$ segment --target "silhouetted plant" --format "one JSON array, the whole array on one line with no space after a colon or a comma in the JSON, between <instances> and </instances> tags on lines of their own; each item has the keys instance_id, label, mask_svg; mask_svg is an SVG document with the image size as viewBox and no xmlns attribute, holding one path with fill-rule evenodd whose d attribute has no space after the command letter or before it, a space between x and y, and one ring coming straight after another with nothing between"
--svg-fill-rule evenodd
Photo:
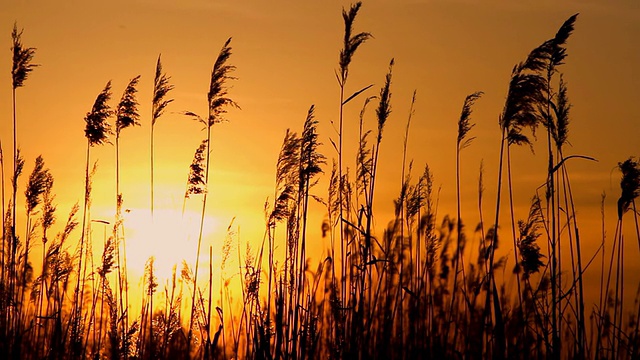
<instances>
[{"instance_id":1,"label":"silhouetted plant","mask_svg":"<svg viewBox=\"0 0 640 360\"><path fill-rule=\"evenodd\" d=\"M16 201L17 189L16 174L18 170L17 120L16 97L16 89L23 86L29 75L37 65L32 63L36 48L25 47L22 41L23 30L18 31L17 23L15 23L11 34L12 44L11 50L12 52L12 104L13 126L13 157L12 161L13 167L13 183L11 203L13 204L11 217L12 221L11 226L11 239L7 238L3 231L3 244L8 243L11 249L11 243L15 241L16 237L16 227L15 223L16 215ZM7 310L2 310L3 319L6 319L7 323L0 323L4 329L10 329L13 327L9 326L14 320L13 315L20 316L9 312L5 313ZM5 223L4 190L4 161L3 161L2 204L3 225ZM8 349L13 356L20 356L19 349L9 345ZM9 283L7 288L14 289L13 284ZM3 269L2 273L2 279L5 280L5 273ZM0 142L0 152L2 151ZM11 283L12 277L9 278ZM5 264L3 260L3 268ZM13 351L17 351L14 355Z\"/></svg>"},{"instance_id":2,"label":"silhouetted plant","mask_svg":"<svg viewBox=\"0 0 640 360\"><path fill-rule=\"evenodd\" d=\"M22 285L19 305L20 304L19 316L24 317L27 315L26 310L25 298L28 282L28 274L32 269L29 260L29 252L31 248L31 240L34 236L33 232L35 227L32 223L32 216L36 208L42 201L42 195L53 181L49 170L44 167L45 165L42 156L38 156L35 161L34 168L29 178L25 192L26 202L26 213L25 242L23 253L21 255L22 259L21 264L22 267L20 284ZM27 319L23 317L22 322L26 323Z\"/></svg>"},{"instance_id":3,"label":"silhouetted plant","mask_svg":"<svg viewBox=\"0 0 640 360\"><path fill-rule=\"evenodd\" d=\"M211 129L214 124L224 121L224 115L227 111L227 107L230 106L238 108L238 106L228 95L227 82L235 78L230 75L235 69L235 66L226 63L231 55L230 37L224 44L217 57L211 72L211 78L209 88L207 95L208 105L208 115L205 121L205 119L192 112L185 112L186 115L192 117L206 126L207 133L206 142L206 157L204 176L205 187L208 186L209 178L210 151ZM205 191L203 195L200 226L196 256L196 262L194 270L192 299L192 303L189 329L187 339L187 346L190 350L196 307L197 293L196 294L200 252L207 200L207 192Z\"/></svg>"},{"instance_id":4,"label":"silhouetted plant","mask_svg":"<svg viewBox=\"0 0 640 360\"><path fill-rule=\"evenodd\" d=\"M344 219L345 205L344 193L346 186L343 182L344 178L343 173L343 147L344 107L347 103L371 87L372 85L367 86L353 93L352 95L345 99L345 89L348 78L350 64L355 53L360 46L366 41L372 37L370 33L366 32L354 33L353 26L357 15L362 5L360 1L350 6L348 10L343 8L342 15L344 22L344 36L343 47L340 51L339 56L339 62L340 72L336 75L340 91L340 99L337 155L338 155L337 173L338 185L337 198L340 205L338 211L339 216L337 223L339 228L340 256L340 275L341 279L340 284L340 298L342 302L347 301L346 280L347 276L346 274L347 268L345 236ZM331 258L336 259L335 255L334 242L332 242L332 251ZM336 279L335 272L335 266L332 266L333 278Z\"/></svg>"},{"instance_id":5,"label":"silhouetted plant","mask_svg":"<svg viewBox=\"0 0 640 360\"><path fill-rule=\"evenodd\" d=\"M122 322L123 326L122 336L124 337L129 324L128 317L129 302L128 283L126 260L126 241L122 227L123 225L122 212L123 197L120 191L120 150L119 143L121 131L129 127L136 126L140 126L139 120L140 116L138 112L138 102L136 96L140 75L138 75L130 80L122 95L120 100L114 113L116 119L115 128L115 142L116 162L115 166L116 178L116 210L114 226L114 239L117 258L118 282L117 294L118 292L120 301L120 315L124 318Z\"/></svg>"},{"instance_id":6,"label":"silhouetted plant","mask_svg":"<svg viewBox=\"0 0 640 360\"><path fill-rule=\"evenodd\" d=\"M190 169L187 182L187 189L185 194L185 198L188 198L192 195L198 195L206 193L205 169L206 151L208 141L205 138L201 143L195 152L193 160Z\"/></svg>"},{"instance_id":7,"label":"silhouetted plant","mask_svg":"<svg viewBox=\"0 0 640 360\"><path fill-rule=\"evenodd\" d=\"M17 167L17 131L16 108L16 89L24 86L24 83L33 69L39 65L32 63L36 48L29 47L25 47L22 42L22 38L23 30L18 31L17 23L14 23L12 34L12 51L13 55L12 74L12 90L13 112L13 169L15 174ZM16 201L17 185L14 183L12 201L15 206ZM12 226L13 235L15 236L15 219L16 217L14 205L13 216L14 222Z\"/></svg>"},{"instance_id":8,"label":"silhouetted plant","mask_svg":"<svg viewBox=\"0 0 640 360\"><path fill-rule=\"evenodd\" d=\"M170 77L162 72L161 56L159 54L157 61L154 81L154 85L152 105L151 132L150 143L151 148L150 151L150 167L151 171L150 184L151 191L150 200L150 210L153 219L154 209L154 130L156 121L162 116L166 108L174 99L167 98L170 91L174 89L174 86L169 83Z\"/></svg>"},{"instance_id":9,"label":"silhouetted plant","mask_svg":"<svg viewBox=\"0 0 640 360\"><path fill-rule=\"evenodd\" d=\"M534 196L527 220L518 220L519 237L517 243L520 256L518 266L522 267L522 273L525 280L529 278L533 273L537 273L544 264L542 260L545 256L540 253L540 248L536 242L540 236L539 229L542 219L540 204L540 199Z\"/></svg>"},{"instance_id":10,"label":"silhouetted plant","mask_svg":"<svg viewBox=\"0 0 640 360\"><path fill-rule=\"evenodd\" d=\"M605 354L613 358L620 357L624 354L623 349L630 349L637 352L636 346L626 342L632 339L623 331L624 291L624 268L625 248L623 232L623 223L624 215L629 209L633 210L638 240L640 244L640 231L638 227L637 213L635 204L635 200L640 194L640 164L635 158L631 157L623 162L618 163L618 167L622 174L620 183L621 195L617 202L618 218L611 253L604 295L613 303L609 306L613 307L613 319L608 319L613 327L610 334L606 337L609 341L609 349L604 348ZM612 272L615 272L615 281L613 294L610 294L610 285ZM610 316L609 311L601 308L599 316L603 318ZM605 337L602 330L598 330L598 336ZM632 336L637 338L637 329Z\"/></svg>"},{"instance_id":11,"label":"silhouetted plant","mask_svg":"<svg viewBox=\"0 0 640 360\"><path fill-rule=\"evenodd\" d=\"M84 286L86 274L86 264L83 265L83 259L85 256L85 242L88 231L87 213L90 201L91 187L91 176L95 170L95 165L93 171L89 173L90 153L90 148L97 145L101 145L109 142L108 136L112 133L111 126L107 120L114 114L108 102L111 98L111 81L108 81L104 89L98 95L91 109L85 117L85 136L87 139L87 144L85 170L85 189L82 222L82 231L79 244L76 288L74 294L74 300L71 318L71 343L73 354L78 357L85 353L83 348L82 350L83 336L82 316L84 297Z\"/></svg>"},{"instance_id":12,"label":"silhouetted plant","mask_svg":"<svg viewBox=\"0 0 640 360\"><path fill-rule=\"evenodd\" d=\"M469 95L465 98L458 123L458 129L456 147L456 182L457 204L456 239L457 244L455 250L452 261L454 269L453 276L453 285L451 295L450 310L448 324L457 325L453 320L453 315L457 310L459 305L456 301L458 292L458 275L460 271L460 264L464 251L466 241L465 236L462 230L463 224L461 214L460 179L460 154L463 149L469 146L476 137L468 137L470 131L476 125L471 122L472 107L477 99L483 95L483 92L479 91ZM459 332L454 326L453 343L456 344ZM450 327L447 326L445 336L449 336ZM464 302L466 313L468 310L468 302ZM466 279L463 278L463 287L466 283ZM462 290L462 294L466 295L466 290ZM462 271L464 275L464 265Z\"/></svg>"}]
</instances>

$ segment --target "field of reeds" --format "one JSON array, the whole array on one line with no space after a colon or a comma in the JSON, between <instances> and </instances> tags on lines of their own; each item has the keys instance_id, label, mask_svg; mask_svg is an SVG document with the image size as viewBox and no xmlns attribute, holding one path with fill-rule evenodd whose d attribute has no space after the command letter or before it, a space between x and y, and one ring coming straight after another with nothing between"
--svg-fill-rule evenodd
<instances>
[{"instance_id":1,"label":"field of reeds","mask_svg":"<svg viewBox=\"0 0 640 360\"><path fill-rule=\"evenodd\" d=\"M570 60L570 39L580 16L572 15L521 58L513 60L502 109L495 109L500 137L498 167L474 169L465 163L465 155L476 141L473 107L484 98L480 89L459 100L461 108L457 123L457 137L449 139L455 150L455 185L456 208L439 210L439 186L429 164L414 164L408 146L418 98L415 91L405 117L394 111L394 121L403 123L402 153L392 217L384 219L374 211L381 192L379 167L384 141L399 141L382 136L397 99L393 95L394 59L370 80L378 85L354 84L349 71L358 66L360 49L375 39L358 24L361 2L342 10L344 37L337 55L335 132L325 138L320 132L315 106L310 104L297 130L287 129L276 160L273 195L264 205L263 238L244 249L239 246L239 232L232 222L214 247L204 241L213 150L214 132L242 106L234 101L235 70L232 38L224 42L213 60L205 112L170 110L195 121L204 129L203 138L193 140L194 158L182 168L186 179L183 208L197 206L195 261L175 264L170 278L159 280L154 256L147 260L142 279L134 279L128 270L126 205L120 185L121 136L136 125L150 128L149 155L150 183L150 213L153 220L156 200L164 195L154 185L154 128L175 104L173 79L157 57L152 98L138 96L139 75L131 78L124 89L114 89L110 80L96 96L84 118L84 197L66 214L57 208L55 189L60 187L46 164L46 151L35 159L25 159L17 145L26 128L16 110L32 100L16 96L38 70L37 49L23 42L23 31L16 23L12 33L12 119L1 119L13 132L13 140L0 142L2 190L2 243L0 255L0 354L9 359L233 359L242 358L275 359L335 358L342 359L636 359L640 358L640 284L629 284L626 264L640 256L640 229L635 201L640 194L640 161L631 155L615 164L618 189L615 231L607 232L603 194L600 244L586 252L569 163L597 161L594 157L568 151L572 122L571 86L563 78L563 65ZM115 189L111 219L92 218L91 212L97 148L112 145L115 152ZM517 148L532 148L544 164L528 212L521 214L513 207L516 190L512 168ZM468 182L474 172L477 185L476 199L462 199L461 182ZM356 140L343 137L345 124L359 124ZM462 201L476 201L477 213L472 216L463 212ZM326 248L319 252L313 228L320 227ZM151 114L140 114L141 101L150 102ZM497 183L484 182L484 172L496 174ZM478 224L463 223L462 218L480 217ZM320 225L310 213L320 211L324 219ZM587 270L596 275L589 284L584 280ZM495 197L484 196L488 187L496 188ZM215 256L221 269L212 269Z\"/></svg>"}]
</instances>

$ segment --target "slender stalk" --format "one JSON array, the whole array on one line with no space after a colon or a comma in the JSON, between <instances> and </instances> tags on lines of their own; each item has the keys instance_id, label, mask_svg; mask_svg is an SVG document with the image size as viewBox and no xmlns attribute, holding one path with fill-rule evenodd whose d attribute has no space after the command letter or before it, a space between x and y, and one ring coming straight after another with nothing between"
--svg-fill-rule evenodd
<instances>
[{"instance_id":1,"label":"slender stalk","mask_svg":"<svg viewBox=\"0 0 640 360\"><path fill-rule=\"evenodd\" d=\"M169 83L170 77L162 72L161 55L159 55L157 61L154 82L153 99L152 104L151 123L150 146L150 209L153 223L154 217L154 130L156 122L164 112L169 103L170 103L174 100L165 98L171 90L175 87Z\"/></svg>"},{"instance_id":2,"label":"slender stalk","mask_svg":"<svg viewBox=\"0 0 640 360\"><path fill-rule=\"evenodd\" d=\"M197 283L200 254L206 209L208 189L204 191L202 203L200 224L199 227L199 231L194 272L191 313L189 323L189 329L187 338L188 346L188 350L190 353L190 345L193 332L193 324L196 307L196 299ZM206 150L205 182L208 186L210 159L210 148L211 126L207 126Z\"/></svg>"},{"instance_id":3,"label":"slender stalk","mask_svg":"<svg viewBox=\"0 0 640 360\"><path fill-rule=\"evenodd\" d=\"M495 248L499 219L500 206L502 182L503 164L505 144L508 140L506 138L506 128L503 128L499 159L498 174L496 197L496 204L495 219L493 225L493 239L489 239L490 243L486 248L489 253L489 260L487 278L486 300L483 315L483 334L485 334L484 328L486 327L490 328L498 325L493 323L491 307L492 301L496 301L493 297L495 285L494 272L494 264ZM501 357L505 355L502 353L493 354L494 356ZM493 346L500 346L494 343ZM493 351L497 351L497 349L493 349Z\"/></svg>"},{"instance_id":4,"label":"slender stalk","mask_svg":"<svg viewBox=\"0 0 640 360\"><path fill-rule=\"evenodd\" d=\"M2 206L1 210L2 212L1 217L2 221L1 238L1 246L0 250L1 255L0 260L0 273L1 285L7 287L5 275L6 261L5 254L7 250L6 238L5 219L5 197L6 199L5 190L5 184L4 161L4 154L2 145L2 141L0 138L0 170L1 192L1 200ZM5 310L0 310L0 325L4 325L4 315ZM2 328L6 328L6 326L2 326Z\"/></svg>"},{"instance_id":5,"label":"slender stalk","mask_svg":"<svg viewBox=\"0 0 640 360\"><path fill-rule=\"evenodd\" d=\"M561 352L560 335L561 319L558 318L558 313L562 311L558 294L561 290L560 283L558 279L560 272L558 265L559 258L558 245L556 217L556 200L555 181L554 160L551 137L551 128L548 127L547 135L548 155L548 167L547 196L550 201L549 207L551 210L550 223L551 269L551 284L552 296L551 300L552 306L551 311L552 333L552 358L559 359ZM548 115L551 110L551 91L550 87L551 77L550 72L547 79L548 88L547 93L549 97L546 103Z\"/></svg>"},{"instance_id":6,"label":"slender stalk","mask_svg":"<svg viewBox=\"0 0 640 360\"><path fill-rule=\"evenodd\" d=\"M111 82L109 81L97 97L90 112L85 116L85 136L87 140L85 171L85 186L82 227L82 232L79 247L79 255L76 284L73 307L71 314L72 350L75 356L80 356L84 354L84 349L76 348L82 344L81 338L83 330L81 324L84 295L84 287L86 275L87 261L82 262L85 255L85 247L87 255L90 253L88 243L87 234L89 227L89 222L87 221L91 190L91 177L93 171L89 174L90 148L95 145L99 145L109 141L108 136L111 132L111 127L107 120L113 113L107 102L111 99Z\"/></svg>"},{"instance_id":7,"label":"slender stalk","mask_svg":"<svg viewBox=\"0 0 640 360\"><path fill-rule=\"evenodd\" d=\"M210 334L211 330L211 318L212 296L212 245L209 248L209 281L208 302L208 306L206 327L207 335L206 343L205 348L204 359L209 359L211 355L211 347L212 347Z\"/></svg>"},{"instance_id":8,"label":"slender stalk","mask_svg":"<svg viewBox=\"0 0 640 360\"><path fill-rule=\"evenodd\" d=\"M605 284L604 280L605 266L605 257L606 251L605 242L606 238L605 213L604 209L605 207L605 200L606 196L604 192L601 197L601 235L602 239L601 246L601 255L599 299L597 322L597 332L595 354L597 356L601 356L602 335L604 315L604 309L606 298L609 294L605 294ZM608 284L606 290L608 293Z\"/></svg>"},{"instance_id":9,"label":"slender stalk","mask_svg":"<svg viewBox=\"0 0 640 360\"><path fill-rule=\"evenodd\" d=\"M19 170L19 153L17 143L17 126L16 89L23 86L29 74L37 65L31 63L36 49L28 47L24 47L21 40L22 30L18 31L17 23L14 23L12 34L12 92L13 137L13 182L12 195L11 242L10 248L12 256L9 284L9 302L17 303L17 310L7 312L7 322L10 330L12 326L11 323L15 321L13 328L19 336L14 337L16 343L22 335L22 331L20 321L23 308L22 304L18 302L17 293L14 291L17 280L18 273L15 262L15 253L17 244L16 229L16 204ZM9 344L10 356L21 357L21 344L14 343L12 348ZM3 229L5 224L3 221ZM15 299L11 298L15 295Z\"/></svg>"},{"instance_id":10,"label":"slender stalk","mask_svg":"<svg viewBox=\"0 0 640 360\"><path fill-rule=\"evenodd\" d=\"M453 321L453 314L458 309L453 307L456 306L457 285L459 268L459 264L463 255L464 247L464 240L462 230L461 205L460 186L460 154L463 149L471 144L475 137L466 138L468 134L475 124L471 123L470 119L472 112L472 107L475 102L483 93L481 92L477 92L468 95L465 99L458 124L458 131L456 145L456 188L457 210L456 235L457 243L454 259L454 278L452 295L450 307L450 314L447 325L446 336L449 336L449 326ZM454 335L453 344L457 344L458 331L454 328ZM463 276L463 286L466 286L466 280ZM469 308L465 306L465 314Z\"/></svg>"},{"instance_id":11,"label":"slender stalk","mask_svg":"<svg viewBox=\"0 0 640 360\"><path fill-rule=\"evenodd\" d=\"M513 196L513 191L511 165L510 146L507 146L507 171L509 194L510 213L512 234L514 254L514 258L516 269L516 278L518 297L519 310L522 323L521 328L522 332L521 334L524 339L525 334L523 300L521 285L520 271L518 261L519 258L518 253L516 230L515 214Z\"/></svg>"},{"instance_id":12,"label":"slender stalk","mask_svg":"<svg viewBox=\"0 0 640 360\"><path fill-rule=\"evenodd\" d=\"M348 77L349 66L356 51L359 46L371 37L371 33L363 32L352 35L354 22L362 3L357 1L347 10L343 9L342 14L345 27L343 48L340 52L339 64L340 68L340 73L336 74L340 90L339 123L338 138L339 136L338 149L338 186L339 218L338 220L340 232L339 236L341 261L340 262L340 274L341 278L340 299L343 304L349 303L347 296L347 287L346 283L347 277L346 271L347 261L345 254L344 222L345 218L344 213L344 191L346 191L346 184L344 183L343 168L343 149L344 107L346 103L369 87L365 87L345 100L345 88ZM333 278L335 282L335 266L332 266ZM345 324L340 324L341 328Z\"/></svg>"},{"instance_id":13,"label":"slender stalk","mask_svg":"<svg viewBox=\"0 0 640 360\"><path fill-rule=\"evenodd\" d=\"M191 340L193 333L193 319L196 307L197 283L201 244L203 235L203 231L206 209L209 181L210 159L210 150L211 129L214 124L222 122L224 120L223 116L226 112L226 106L232 106L238 108L238 105L231 99L227 97L226 81L234 78L229 75L236 67L226 63L231 54L231 49L230 45L231 39L230 37L223 46L216 60L211 73L211 80L207 96L208 100L208 108L209 112L206 120L191 112L186 112L185 114L193 117L205 125L207 130L206 147L206 154L205 177L204 181L205 189L203 196L202 206L195 266L194 272L191 313L187 338L187 355L189 355L191 347Z\"/></svg>"},{"instance_id":14,"label":"slender stalk","mask_svg":"<svg viewBox=\"0 0 640 360\"><path fill-rule=\"evenodd\" d=\"M566 178L566 182L569 200L570 218L572 221L573 229L575 237L575 242L577 261L577 278L578 292L576 301L578 302L578 325L577 323L578 330L577 334L578 338L577 344L578 348L578 356L583 358L586 354L586 335L584 295L583 278L582 252L581 249L580 234L578 226L575 205L570 181L567 169L563 162L562 169L564 178ZM560 157L564 158L561 151L560 152Z\"/></svg>"},{"instance_id":15,"label":"slender stalk","mask_svg":"<svg viewBox=\"0 0 640 360\"><path fill-rule=\"evenodd\" d=\"M80 320L82 312L83 299L82 278L83 261L85 250L85 240L87 224L87 209L88 209L90 181L89 174L90 146L90 139L87 142L85 170L85 192L83 208L82 223L82 230L79 247L78 265L77 269L76 284L74 295L73 309L71 318L72 324L72 339L78 339L80 328Z\"/></svg>"},{"instance_id":16,"label":"slender stalk","mask_svg":"<svg viewBox=\"0 0 640 360\"><path fill-rule=\"evenodd\" d=\"M411 120L414 113L414 108L416 97L416 90L414 90L412 97L411 103L403 140L403 152L401 178L401 191L400 212L401 232L400 239L404 244L404 224L405 220L406 190L405 184L406 158L409 133ZM398 294L400 297L400 310L399 327L401 344L404 345L405 341L404 326L403 327L404 319L404 308L402 292L404 273L404 262L402 254L404 245L400 245L400 264L399 281ZM409 259L413 258L412 252L410 249L410 255ZM401 347L401 351L404 350L404 346ZM400 356L404 355L402 352ZM411 246L411 241L409 243Z\"/></svg>"},{"instance_id":17,"label":"slender stalk","mask_svg":"<svg viewBox=\"0 0 640 360\"><path fill-rule=\"evenodd\" d=\"M151 192L150 197L150 207L152 222L154 218L154 126L153 122L151 126L150 145L151 149L150 150L150 192Z\"/></svg>"},{"instance_id":18,"label":"slender stalk","mask_svg":"<svg viewBox=\"0 0 640 360\"><path fill-rule=\"evenodd\" d=\"M11 204L13 204L11 211L12 211L11 220L11 241L16 244L16 211L17 177L17 164L18 160L17 147L17 132L16 109L16 91L15 86L12 90L13 121L13 172L12 193ZM14 274L16 272L15 267L15 258L12 262L13 270ZM14 294L12 285L11 289L10 294ZM15 253L16 249L14 244L13 252L11 253ZM11 278L15 279L15 275Z\"/></svg>"}]
</instances>

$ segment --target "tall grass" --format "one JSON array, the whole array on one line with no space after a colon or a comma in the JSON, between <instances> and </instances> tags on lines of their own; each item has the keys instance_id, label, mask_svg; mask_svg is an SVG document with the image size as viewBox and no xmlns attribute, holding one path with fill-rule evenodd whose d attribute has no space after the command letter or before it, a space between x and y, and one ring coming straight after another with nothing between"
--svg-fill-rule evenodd
<instances>
[{"instance_id":1,"label":"tall grass","mask_svg":"<svg viewBox=\"0 0 640 360\"><path fill-rule=\"evenodd\" d=\"M120 131L139 124L137 89L139 77L131 78L118 104L111 107L111 81L106 84L85 117L86 155L82 220L78 221L79 205L73 206L62 230L54 237L50 235L57 217L52 175L38 156L25 187L24 239L16 235L16 196L25 161L14 148L13 194L3 213L0 295L0 352L14 359L147 359L164 358L230 359L240 358L277 359L338 358L343 359L485 358L634 359L640 354L638 295L633 309L624 300L629 292L625 267L630 257L624 231L631 213L640 248L640 230L635 200L640 196L640 166L633 156L617 165L622 175L616 229L610 247L606 241L604 220L601 246L589 261L584 257L568 163L578 160L595 160L586 155L568 155L571 116L568 85L559 70L566 58L566 44L577 16L571 16L554 36L537 47L512 69L504 105L498 123L501 137L494 218L485 222L484 166L478 180L478 223L474 231L463 221L462 190L465 180L462 152L475 140L471 115L481 91L466 96L457 123L455 162L456 217L439 215L439 192L430 166L416 176L408 144L417 101L414 91L404 134L399 189L393 216L385 226L374 210L380 198L379 178L384 158L382 140L388 126L395 126L396 102L392 103L393 58L390 62L377 95L363 98L359 118L354 172L347 165L346 105L355 103L371 84L346 96L349 68L357 48L372 37L368 32L355 33L353 25L362 3L343 9L345 32L336 75L340 89L339 125L335 157L328 168L318 127L328 119L316 118L316 106L310 105L299 132L287 129L276 163L273 200L266 202L263 242L243 242L232 220L220 245L220 270L212 268L218 243L209 244L208 280L202 280L201 257L210 181L212 130L236 104L227 93L232 74L230 38L223 45L211 70L207 116L184 112L205 126L207 136L197 146L187 179L185 201L202 201L195 264L183 262L164 283L158 277L158 262L151 256L145 266L138 314L129 302L120 172ZM533 194L529 212L516 222L512 146L533 145L535 138L528 134L539 126L546 128L548 164L540 179L542 194ZM91 149L108 142L112 132L115 136L116 203L114 223L91 218L92 179L97 167L91 167ZM154 209L153 127L172 99L166 97L173 88L157 59L152 100L150 210ZM16 137L15 92L32 68L33 48L24 49L14 27L14 133ZM584 272L600 260L600 294L588 327ZM316 252L311 213L326 210L322 231L328 238L326 249ZM97 223L105 226L101 257L93 258L91 225ZM31 249L39 235L42 245L41 273L32 267ZM508 191L510 226L501 222L503 186ZM70 249L76 227L80 227L76 251ZM513 249L501 250L510 235ZM108 121L115 115L115 133ZM326 194L317 186L327 181Z\"/></svg>"},{"instance_id":2,"label":"tall grass","mask_svg":"<svg viewBox=\"0 0 640 360\"><path fill-rule=\"evenodd\" d=\"M87 140L85 171L85 187L81 227L81 234L77 257L76 284L72 306L70 329L70 349L74 356L83 357L86 350L83 348L85 332L83 319L85 282L86 284L87 262L91 260L88 242L89 226L89 211L91 199L91 178L96 169L96 164L89 173L90 155L90 149L95 146L110 142L108 137L112 132L108 119L114 114L108 103L111 97L111 82L110 80L98 95L91 109L85 117L85 136Z\"/></svg>"},{"instance_id":3,"label":"tall grass","mask_svg":"<svg viewBox=\"0 0 640 360\"><path fill-rule=\"evenodd\" d=\"M346 98L345 90L347 83L349 72L349 67L357 50L361 45L373 36L367 32L354 33L354 23L357 15L362 5L361 1L356 3L350 6L349 10L343 9L342 14L344 22L344 38L343 47L340 52L339 57L339 73L336 74L340 91L340 96L337 155L338 157L338 189L337 193L339 204L337 225L339 229L338 239L340 248L340 294L339 301L343 303L348 303L347 294L347 257L345 227L344 223L345 217L345 195L347 185L345 182L343 160L343 152L344 110L345 105L372 86L372 85L367 86L355 92L350 96ZM333 242L331 258L336 260L335 245ZM336 279L335 267L331 267L334 275L333 278ZM337 283L332 286L337 289Z\"/></svg>"},{"instance_id":4,"label":"tall grass","mask_svg":"<svg viewBox=\"0 0 640 360\"><path fill-rule=\"evenodd\" d=\"M194 272L191 314L189 324L189 330L187 338L187 347L190 348L194 322L194 318L196 314L197 284L200 255L207 200L210 169L211 137L211 130L214 125L225 121L224 115L227 111L227 107L239 107L232 99L228 97L227 86L228 81L234 79L230 74L235 70L235 66L226 63L231 55L230 37L224 44L218 55L212 69L209 90L207 94L208 106L208 116L204 118L192 112L186 112L186 115L193 117L204 125L206 129L206 146L204 170L204 186L202 202L202 207Z\"/></svg>"},{"instance_id":5,"label":"tall grass","mask_svg":"<svg viewBox=\"0 0 640 360\"><path fill-rule=\"evenodd\" d=\"M128 318L129 300L127 268L126 263L126 240L124 233L122 214L123 196L120 190L120 139L121 131L129 127L136 126L140 126L139 120L140 116L138 112L138 102L136 98L137 87L140 77L140 74L130 80L124 91L115 111L116 122L115 131L115 153L116 192L114 232L115 250L117 259L118 279L118 288L120 303L120 316L124 318L123 325L126 330L129 323Z\"/></svg>"},{"instance_id":6,"label":"tall grass","mask_svg":"<svg viewBox=\"0 0 640 360\"><path fill-rule=\"evenodd\" d=\"M24 160L19 158L16 102L16 91L19 87L23 87L25 82L29 75L37 65L32 63L36 48L25 47L22 41L23 30L18 31L17 23L15 23L11 34L12 40L12 68L11 72L12 78L13 151L12 197L9 206L11 213L9 218L11 221L10 232L3 231L3 243L8 241L9 245L8 253L9 257L8 275L3 268L2 274L4 279L8 278L8 288L6 302L2 303L4 310L2 324L4 329L15 329L17 337L21 337L23 323L21 319L23 309L19 307L21 303L18 297L22 292L18 289L19 273L16 261L16 254L19 240L16 230L16 203L18 187L18 180ZM7 220L4 203L5 196L4 181L4 160L3 164L3 174L2 195L3 203L2 212L4 225ZM17 342L7 347L20 354L20 346ZM6 332L8 338L12 337Z\"/></svg>"},{"instance_id":7,"label":"tall grass","mask_svg":"<svg viewBox=\"0 0 640 360\"><path fill-rule=\"evenodd\" d=\"M169 83L170 77L162 72L161 56L159 54L157 61L154 80L154 87L153 91L152 104L150 146L150 208L152 219L154 214L154 133L155 125L158 120L163 114L167 106L174 100L167 97L170 91L174 90L174 86Z\"/></svg>"}]
</instances>

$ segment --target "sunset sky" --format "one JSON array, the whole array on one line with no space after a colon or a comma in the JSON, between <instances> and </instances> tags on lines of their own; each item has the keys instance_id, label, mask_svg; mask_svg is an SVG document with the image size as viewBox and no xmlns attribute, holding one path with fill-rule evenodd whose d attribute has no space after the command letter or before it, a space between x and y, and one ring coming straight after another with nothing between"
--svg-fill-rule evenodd
<instances>
[{"instance_id":1,"label":"sunset sky","mask_svg":"<svg viewBox=\"0 0 640 360\"><path fill-rule=\"evenodd\" d=\"M114 106L130 78L141 74L138 96L142 127L125 129L121 136L121 187L127 212L128 252L134 269L141 270L148 256L156 255L165 272L182 258L193 259L199 201L197 196L187 202L185 219L180 219L188 169L195 150L206 134L201 125L180 114L184 110L206 114L210 70L226 38L233 37L230 63L238 68L228 94L242 107L227 114L228 123L214 125L212 136L212 163L204 246L219 250L232 217L241 242L259 246L264 230L263 202L274 195L275 164L286 129L301 132L307 109L315 103L323 154L329 159L325 171L328 176L332 159L337 157L329 141L338 137L332 122L338 118L339 90L335 75L344 30L341 9L351 3L344 1L230 1L224 0L8 1L0 6L0 90L0 136L5 157L5 174L10 173L11 133L11 32L15 21L23 31L24 45L37 48L34 60L39 65L17 92L18 143L26 159L23 187L37 155L42 154L54 176L60 226L72 205L83 198L85 152L84 117L107 81L112 80ZM485 93L473 109L473 144L462 152L462 184L463 216L470 232L478 221L477 183L480 160L485 160L485 216L493 216L500 141L498 117L502 109L512 67L537 46L553 36L562 23L573 14L580 13L568 46L569 55L561 69L568 86L568 94L572 104L568 154L595 156L598 161L573 160L568 164L588 259L600 242L600 194L607 193L607 232L610 240L615 228L615 204L620 194L617 163L640 153L640 117L636 108L640 97L640 1L577 1L369 0L364 3L355 24L356 31L368 31L374 36L358 50L351 65L347 94L374 83L365 96L378 95L390 58L395 58L392 89L392 113L383 136L376 202L378 235L392 216L392 200L400 191L403 138L413 90L418 92L408 143L408 159L413 159L415 179L428 162L440 187L439 217L455 213L455 154L457 123L465 96L478 90ZM159 55L175 89L170 95L175 100L155 126L156 166L155 181L157 220L160 224L149 237L149 144L151 100L156 59ZM545 140L542 135L534 145L535 155L526 147L512 150L517 218L525 217L536 188L544 183L546 172ZM95 180L92 218L113 221L115 197L114 146L92 148L92 161L99 160ZM358 116L364 96L347 105L345 136L347 166L354 168ZM328 246L319 236L324 207L314 204L311 231L317 255ZM639 255L634 233L628 233L628 254L637 260ZM314 192L326 199L326 176ZM376 128L372 110L365 119L367 128ZM103 229L94 225L95 238L101 240ZM628 279L634 293L640 277ZM640 270L638 261L627 261L631 269ZM507 211L502 221L507 228Z\"/></svg>"}]
</instances>

